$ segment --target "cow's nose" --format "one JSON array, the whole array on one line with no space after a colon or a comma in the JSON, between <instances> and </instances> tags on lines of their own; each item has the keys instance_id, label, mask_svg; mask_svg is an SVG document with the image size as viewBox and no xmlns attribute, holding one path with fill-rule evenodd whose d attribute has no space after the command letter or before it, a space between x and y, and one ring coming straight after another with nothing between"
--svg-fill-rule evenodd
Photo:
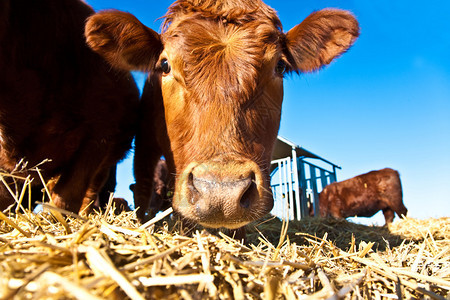
<instances>
[{"instance_id":1,"label":"cow's nose","mask_svg":"<svg viewBox=\"0 0 450 300\"><path fill-rule=\"evenodd\" d=\"M220 179L209 176L201 176L190 173L188 186L191 192L190 202L195 208L195 212L200 223L227 223L243 219L245 219L245 214L248 213L253 204L259 197L257 187L255 183L255 176L253 172L243 178L232 178Z\"/></svg>"},{"instance_id":2,"label":"cow's nose","mask_svg":"<svg viewBox=\"0 0 450 300\"><path fill-rule=\"evenodd\" d=\"M252 175L240 180L232 181L225 181L209 180L205 178L199 178L192 175L192 189L197 195L199 199L198 200L205 198L215 198L220 199L227 200L232 203L237 207L240 206L244 208L248 208L250 204L250 199L251 195L246 194L246 191L251 187L252 183ZM226 203L213 203L213 206L226 206ZM203 208L207 210L207 207Z\"/></svg>"},{"instance_id":3,"label":"cow's nose","mask_svg":"<svg viewBox=\"0 0 450 300\"><path fill-rule=\"evenodd\" d=\"M207 227L217 228L222 227L233 229L239 228L261 217L270 211L273 206L273 199L268 184L268 174L262 172L258 164L249 160L217 159L201 163L192 162L181 172L181 176L177 178L174 196L172 204L174 209L186 219Z\"/></svg>"}]
</instances>

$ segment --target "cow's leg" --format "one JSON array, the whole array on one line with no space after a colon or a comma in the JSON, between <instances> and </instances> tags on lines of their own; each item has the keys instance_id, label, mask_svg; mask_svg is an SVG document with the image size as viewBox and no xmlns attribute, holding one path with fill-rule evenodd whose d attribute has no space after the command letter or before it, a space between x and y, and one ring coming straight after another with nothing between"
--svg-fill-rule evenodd
<instances>
[{"instance_id":1,"label":"cow's leg","mask_svg":"<svg viewBox=\"0 0 450 300\"><path fill-rule=\"evenodd\" d=\"M400 201L394 208L395 213L401 218L403 216L405 216L406 218L408 210L407 209L404 205L402 201Z\"/></svg>"},{"instance_id":2,"label":"cow's leg","mask_svg":"<svg viewBox=\"0 0 450 300\"><path fill-rule=\"evenodd\" d=\"M15 191L15 189L14 182L9 177L5 176L3 178L4 182L0 182L0 210L4 210L12 205L16 203L13 198L5 184L7 184L9 188Z\"/></svg>"},{"instance_id":3,"label":"cow's leg","mask_svg":"<svg viewBox=\"0 0 450 300\"><path fill-rule=\"evenodd\" d=\"M101 208L105 207L108 202L109 198L109 192L107 192L103 195L104 199L100 199L100 192L111 175L114 175L114 182L115 180L115 172L111 173L112 169L108 167L101 167L95 175L91 179L88 187L84 196L80 210L80 212L89 213L95 205L93 205L98 199L99 205Z\"/></svg>"},{"instance_id":4,"label":"cow's leg","mask_svg":"<svg viewBox=\"0 0 450 300\"><path fill-rule=\"evenodd\" d=\"M145 144L141 146L137 136L136 141L134 164L134 173L136 182L133 189L135 209L139 207L137 214L138 218L143 222L151 200L153 189L153 180L155 167L161 155L161 151L158 151L157 147L150 149Z\"/></svg>"},{"instance_id":5,"label":"cow's leg","mask_svg":"<svg viewBox=\"0 0 450 300\"><path fill-rule=\"evenodd\" d=\"M59 207L74 212L79 212L97 200L99 190L103 185L107 177L110 165L106 164L107 160L105 159L106 153L99 149L91 151L89 146L81 150L77 160L68 167L63 170L59 178L52 191L52 201Z\"/></svg>"},{"instance_id":6,"label":"cow's leg","mask_svg":"<svg viewBox=\"0 0 450 300\"><path fill-rule=\"evenodd\" d=\"M87 189L88 189L90 180L90 176L86 176L86 174L79 174L80 172L73 171L71 172L65 172L61 175L52 192L52 200L56 206L73 212L79 212L83 204ZM95 200L92 191L89 196L94 202Z\"/></svg>"},{"instance_id":7,"label":"cow's leg","mask_svg":"<svg viewBox=\"0 0 450 300\"><path fill-rule=\"evenodd\" d=\"M110 194L115 192L116 185L117 183L116 179L117 169L117 164L116 164L110 168L107 176L108 176L104 184L103 184L99 193L99 207L102 208L106 207L109 201L110 195Z\"/></svg>"},{"instance_id":8,"label":"cow's leg","mask_svg":"<svg viewBox=\"0 0 450 300\"><path fill-rule=\"evenodd\" d=\"M382 210L385 218L385 223L386 225L393 222L394 216L394 211L390 208L386 208Z\"/></svg>"}]
</instances>

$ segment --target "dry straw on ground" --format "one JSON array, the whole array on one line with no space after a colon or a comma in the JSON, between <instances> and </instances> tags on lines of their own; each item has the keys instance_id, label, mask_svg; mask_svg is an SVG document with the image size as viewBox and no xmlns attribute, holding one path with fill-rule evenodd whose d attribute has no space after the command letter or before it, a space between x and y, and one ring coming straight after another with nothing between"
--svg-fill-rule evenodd
<instances>
[{"instance_id":1,"label":"dry straw on ground","mask_svg":"<svg viewBox=\"0 0 450 300\"><path fill-rule=\"evenodd\" d=\"M165 222L140 226L133 211L116 216L111 211L93 214L86 218L66 215L64 225L46 211L37 214L23 213L3 218L0 227L0 299L161 299L309 299L338 299L342 298L385 299L409 298L448 299L450 294L450 218L421 220L410 219L399 220L388 228L358 225L340 220L310 219L289 224L288 229L276 219L267 221L248 234L250 241L245 245L220 233L213 235L205 231L183 235L179 234L179 225L170 226Z\"/></svg>"},{"instance_id":2,"label":"dry straw on ground","mask_svg":"<svg viewBox=\"0 0 450 300\"><path fill-rule=\"evenodd\" d=\"M398 220L388 227L365 226L334 219L307 219L300 222L283 223L277 219L268 219L250 226L245 245L219 232L214 234L194 229L184 234L181 225L167 218L142 225L137 222L135 212L125 212L117 216L111 209L84 217L57 210L45 204L44 211L36 214L25 211L7 215L0 213L0 299L270 299L450 299L450 218L422 220L410 219Z\"/></svg>"}]
</instances>

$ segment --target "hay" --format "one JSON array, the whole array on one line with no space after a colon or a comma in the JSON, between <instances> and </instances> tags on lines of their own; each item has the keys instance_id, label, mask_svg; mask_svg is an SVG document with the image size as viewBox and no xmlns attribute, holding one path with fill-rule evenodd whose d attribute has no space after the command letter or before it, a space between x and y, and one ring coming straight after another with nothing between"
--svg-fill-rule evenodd
<instances>
[{"instance_id":1,"label":"hay","mask_svg":"<svg viewBox=\"0 0 450 300\"><path fill-rule=\"evenodd\" d=\"M47 211L51 206L46 206L46 210L37 214L26 212L4 217L0 224L0 299L161 299L287 299L385 299L418 298L444 299L450 295L450 218L424 220L406 219L397 221L388 227L370 227L332 219L309 219L289 224L287 230L278 219L268 220L250 230L248 244L242 244L220 232L216 235L198 230L189 235L181 235L182 229L179 223L169 226L167 220L141 226L136 220L135 212L128 212L115 216L112 208L105 212L92 214L87 219L71 214L65 215L65 226Z\"/></svg>"},{"instance_id":2,"label":"hay","mask_svg":"<svg viewBox=\"0 0 450 300\"><path fill-rule=\"evenodd\" d=\"M21 208L9 213L0 212L0 299L271 299L423 299L450 299L450 218L421 220L409 219L399 220L387 227L366 226L335 219L306 219L299 222L284 223L273 217L248 226L247 242L243 244L220 232L207 231L193 227L186 228L169 216L172 210L142 225L137 220L135 212L124 212L117 216L110 202L105 212L96 212L85 218L44 203L42 212L33 213ZM29 190L30 180L26 177L22 190L10 193L18 204L25 199L25 190Z\"/></svg>"},{"instance_id":3,"label":"hay","mask_svg":"<svg viewBox=\"0 0 450 300\"><path fill-rule=\"evenodd\" d=\"M411 218L407 218L393 223L388 226L368 226L357 224L341 219L306 218L301 221L290 221L288 229L288 234L290 241L299 244L303 244L308 243L306 237L311 236L322 237L326 234L328 239L334 243L339 248L346 250L354 244L358 245L362 242L373 242L376 249L385 251L388 246L395 247L399 246L406 240L418 242L424 241L428 237L438 240L447 240L450 244L450 225L449 218L419 220ZM251 227L248 235L251 242L256 243L261 233L272 243L277 244L279 237L279 229L282 225L281 221L274 217L268 217L265 222L260 220L261 225L256 225L257 228Z\"/></svg>"}]
</instances>

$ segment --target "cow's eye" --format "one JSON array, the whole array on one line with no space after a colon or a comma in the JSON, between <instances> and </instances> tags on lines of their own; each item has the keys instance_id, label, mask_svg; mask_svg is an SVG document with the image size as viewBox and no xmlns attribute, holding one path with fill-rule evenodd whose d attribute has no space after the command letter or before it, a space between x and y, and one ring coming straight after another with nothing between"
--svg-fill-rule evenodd
<instances>
[{"instance_id":1,"label":"cow's eye","mask_svg":"<svg viewBox=\"0 0 450 300\"><path fill-rule=\"evenodd\" d=\"M163 59L161 62L161 69L163 73L167 75L168 74L170 73L171 69L170 63L169 63L167 59Z\"/></svg>"},{"instance_id":2,"label":"cow's eye","mask_svg":"<svg viewBox=\"0 0 450 300\"><path fill-rule=\"evenodd\" d=\"M279 60L275 68L275 71L277 74L282 76L286 72L287 68L286 62L285 61L281 59L282 60Z\"/></svg>"}]
</instances>

